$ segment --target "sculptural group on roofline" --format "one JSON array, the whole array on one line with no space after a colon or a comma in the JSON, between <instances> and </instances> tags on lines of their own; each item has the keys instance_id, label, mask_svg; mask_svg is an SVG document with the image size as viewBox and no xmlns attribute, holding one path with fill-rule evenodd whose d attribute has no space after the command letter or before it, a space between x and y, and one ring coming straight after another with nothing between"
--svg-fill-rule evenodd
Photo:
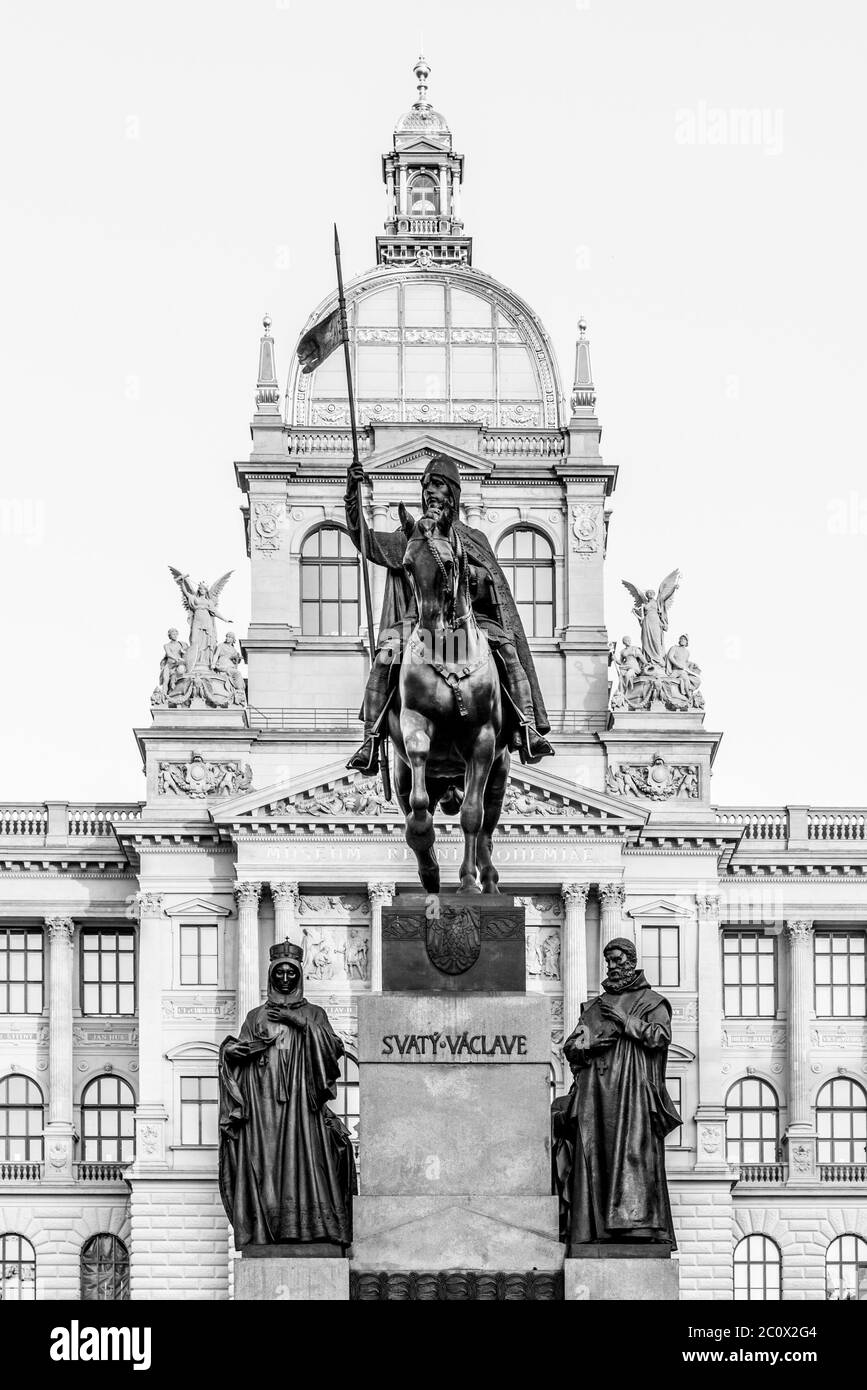
<instances>
[{"instance_id":1,"label":"sculptural group on roofline","mask_svg":"<svg viewBox=\"0 0 867 1390\"><path fill-rule=\"evenodd\" d=\"M177 628L168 629L168 642L164 645L158 684L151 696L151 706L183 707L202 706L217 708L246 705L245 683L240 673L242 654L234 632L228 631L223 641L217 639L216 620L231 622L218 612L217 604L232 570L209 586L203 580L195 588L188 577L170 565L170 571L180 590L183 603L189 617L189 637L186 643L180 641Z\"/></svg>"},{"instance_id":2,"label":"sculptural group on roofline","mask_svg":"<svg viewBox=\"0 0 867 1390\"><path fill-rule=\"evenodd\" d=\"M651 589L641 590L628 581L622 581L634 600L633 612L638 619L641 631L641 646L635 645L628 636L623 637L619 654L614 659L618 680L611 702L612 711L665 710L676 712L704 709L704 698L700 691L701 669L691 658L688 635L683 634L666 651L665 644L670 605L680 582L680 570L674 570L661 582L658 591Z\"/></svg>"}]
</instances>

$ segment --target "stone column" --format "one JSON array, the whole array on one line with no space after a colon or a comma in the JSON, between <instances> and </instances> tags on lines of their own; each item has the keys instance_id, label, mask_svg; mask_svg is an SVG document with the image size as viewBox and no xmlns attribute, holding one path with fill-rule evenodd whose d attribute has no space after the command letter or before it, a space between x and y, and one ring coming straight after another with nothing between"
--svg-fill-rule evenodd
<instances>
[{"instance_id":1,"label":"stone column","mask_svg":"<svg viewBox=\"0 0 867 1390\"><path fill-rule=\"evenodd\" d=\"M586 933L586 907L589 885L580 883L568 883L563 885L561 891L565 909L565 915L561 945L561 967L563 994L564 1043L574 1030L579 1020L581 1005L587 998L588 987Z\"/></svg>"},{"instance_id":2,"label":"stone column","mask_svg":"<svg viewBox=\"0 0 867 1390\"><path fill-rule=\"evenodd\" d=\"M262 886L260 882L236 882L234 891L238 903L237 976L237 995L238 1027L242 1024L248 1012L260 1004L259 955L259 903Z\"/></svg>"},{"instance_id":3,"label":"stone column","mask_svg":"<svg viewBox=\"0 0 867 1390\"><path fill-rule=\"evenodd\" d=\"M164 1098L162 1015L163 961L163 896L150 892L138 892L135 904L139 922L138 978L139 1042L139 1093L135 1116L136 1138L134 1173L166 1168L166 1127L168 1117Z\"/></svg>"},{"instance_id":4,"label":"stone column","mask_svg":"<svg viewBox=\"0 0 867 1390\"><path fill-rule=\"evenodd\" d=\"M785 1140L788 1162L788 1184L810 1183L816 1181L816 1137L809 1099L811 1073L810 1068L810 1020L813 1004L813 922L808 920L795 920L786 923L785 932L788 944L788 1123Z\"/></svg>"},{"instance_id":5,"label":"stone column","mask_svg":"<svg viewBox=\"0 0 867 1390\"><path fill-rule=\"evenodd\" d=\"M395 893L395 884L391 882L374 882L367 885L370 904L370 987L372 992L382 992L382 907L391 903Z\"/></svg>"},{"instance_id":6,"label":"stone column","mask_svg":"<svg viewBox=\"0 0 867 1390\"><path fill-rule=\"evenodd\" d=\"M627 937L634 941L634 930L631 921L624 925L623 912L625 893L623 884L618 882L599 884L598 890L601 907L600 926L600 980L606 975L606 969L603 952L607 944L618 937Z\"/></svg>"},{"instance_id":7,"label":"stone column","mask_svg":"<svg viewBox=\"0 0 867 1390\"><path fill-rule=\"evenodd\" d=\"M399 173L399 187L398 206L397 211L399 216L408 214L407 197L407 175L405 166L401 166Z\"/></svg>"},{"instance_id":8,"label":"stone column","mask_svg":"<svg viewBox=\"0 0 867 1390\"><path fill-rule=\"evenodd\" d=\"M300 932L298 926L299 886L297 882L282 881L270 884L274 910L274 944L289 939L300 945Z\"/></svg>"},{"instance_id":9,"label":"stone column","mask_svg":"<svg viewBox=\"0 0 867 1390\"><path fill-rule=\"evenodd\" d=\"M724 1097L722 1091L722 1051L723 997L718 895L701 895L696 898L697 909L698 1007L698 1103L695 1116L697 1130L696 1169L727 1171Z\"/></svg>"},{"instance_id":10,"label":"stone column","mask_svg":"<svg viewBox=\"0 0 867 1390\"><path fill-rule=\"evenodd\" d=\"M49 917L45 923L49 940L49 1091L48 1122L44 1131L44 1175L46 1180L70 1181L72 1176L74 1130L73 1115L73 957L74 924L71 918L63 916Z\"/></svg>"},{"instance_id":11,"label":"stone column","mask_svg":"<svg viewBox=\"0 0 867 1390\"><path fill-rule=\"evenodd\" d=\"M378 629L385 591L386 580L388 572L383 566L377 564L370 566L371 602L374 623ZM388 515L389 507L387 502L374 496L371 506L372 528L375 531L392 529L389 523ZM367 635L366 615L362 601L362 630L366 639Z\"/></svg>"}]
</instances>

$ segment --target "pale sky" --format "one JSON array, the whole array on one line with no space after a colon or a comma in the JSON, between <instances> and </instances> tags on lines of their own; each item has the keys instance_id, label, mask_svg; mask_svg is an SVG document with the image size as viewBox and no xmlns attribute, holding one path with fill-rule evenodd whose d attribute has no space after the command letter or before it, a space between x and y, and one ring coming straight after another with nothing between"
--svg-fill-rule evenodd
<instances>
[{"instance_id":1,"label":"pale sky","mask_svg":"<svg viewBox=\"0 0 867 1390\"><path fill-rule=\"evenodd\" d=\"M379 159L415 94L412 67L423 37L433 104L445 113L466 163L463 206L476 264L527 298L551 334L568 394L578 315L588 318L605 459L620 466L608 556L607 621L611 637L636 630L621 577L652 587L677 564L685 576L671 615L703 669L709 728L725 731L712 786L717 803L867 805L867 646L861 629L867 564L865 301L865 12L851 2L578 0L303 3L299 0L153 0L148 4L5 0L0 79L3 253L0 259L0 554L5 660L0 802L142 798L145 789L131 727L146 725L165 629L183 619L168 564L210 579L236 568L221 605L242 633L250 616L246 562L232 460L247 455L261 313L272 313L281 383L306 315L332 288L331 221L339 221L347 276L371 267L386 204Z\"/></svg>"}]
</instances>

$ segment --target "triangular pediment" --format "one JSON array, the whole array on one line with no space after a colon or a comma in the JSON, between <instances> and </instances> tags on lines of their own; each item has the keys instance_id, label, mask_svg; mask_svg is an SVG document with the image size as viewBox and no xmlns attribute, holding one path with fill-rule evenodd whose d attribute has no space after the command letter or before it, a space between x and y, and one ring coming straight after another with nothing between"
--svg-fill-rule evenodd
<instances>
[{"instance_id":1,"label":"triangular pediment","mask_svg":"<svg viewBox=\"0 0 867 1390\"><path fill-rule=\"evenodd\" d=\"M475 455L449 442L445 442L426 432L415 438L410 446L405 442L373 454L365 463L365 471L370 475L396 474L423 475L431 457L442 454L452 459L464 473L486 476L492 471L490 462L482 461Z\"/></svg>"},{"instance_id":2,"label":"triangular pediment","mask_svg":"<svg viewBox=\"0 0 867 1390\"><path fill-rule=\"evenodd\" d=\"M211 809L216 824L266 828L273 824L337 824L391 821L403 825L403 815L394 798L386 800L380 778L368 779L347 771L343 759L259 791L226 800ZM501 824L536 825L547 822L566 822L593 827L605 833L641 830L650 813L619 798L569 783L566 779L534 767L530 768L514 763L505 799Z\"/></svg>"},{"instance_id":3,"label":"triangular pediment","mask_svg":"<svg viewBox=\"0 0 867 1390\"><path fill-rule=\"evenodd\" d=\"M628 910L627 915L644 920L655 919L682 919L688 915L688 909L683 906L665 898L657 898L643 903L635 904Z\"/></svg>"},{"instance_id":4,"label":"triangular pediment","mask_svg":"<svg viewBox=\"0 0 867 1390\"><path fill-rule=\"evenodd\" d=\"M172 904L166 908L165 913L166 917L201 917L205 918L222 917L230 915L230 909L223 905L202 897L193 897L178 903Z\"/></svg>"}]
</instances>

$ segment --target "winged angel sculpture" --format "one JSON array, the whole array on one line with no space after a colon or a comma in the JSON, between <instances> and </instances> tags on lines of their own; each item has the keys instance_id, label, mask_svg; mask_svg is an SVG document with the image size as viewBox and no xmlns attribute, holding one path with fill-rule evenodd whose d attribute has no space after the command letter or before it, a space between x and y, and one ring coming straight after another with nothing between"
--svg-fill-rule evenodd
<instances>
[{"instance_id":1,"label":"winged angel sculpture","mask_svg":"<svg viewBox=\"0 0 867 1390\"><path fill-rule=\"evenodd\" d=\"M680 584L681 572L676 568L662 580L657 591L650 589L641 590L629 581L622 582L634 601L633 612L640 624L641 648L635 646L628 637L623 637L620 654L617 658L618 687L611 701L614 710L667 709L673 711L703 709L704 701L699 689L701 678L700 668L691 660L687 635L680 635L677 645L665 650L665 637L669 623L669 612L674 595Z\"/></svg>"},{"instance_id":2,"label":"winged angel sculpture","mask_svg":"<svg viewBox=\"0 0 867 1390\"><path fill-rule=\"evenodd\" d=\"M217 708L246 704L244 683L239 671L242 655L234 633L229 631L222 643L218 639L215 621L232 622L220 613L216 605L233 571L227 572L209 586L203 581L194 587L188 575L169 565L170 572L178 586L185 609L189 617L189 638L186 644L178 641L177 629L170 629L160 669L160 681L152 696L152 704L172 707L202 705Z\"/></svg>"}]
</instances>

